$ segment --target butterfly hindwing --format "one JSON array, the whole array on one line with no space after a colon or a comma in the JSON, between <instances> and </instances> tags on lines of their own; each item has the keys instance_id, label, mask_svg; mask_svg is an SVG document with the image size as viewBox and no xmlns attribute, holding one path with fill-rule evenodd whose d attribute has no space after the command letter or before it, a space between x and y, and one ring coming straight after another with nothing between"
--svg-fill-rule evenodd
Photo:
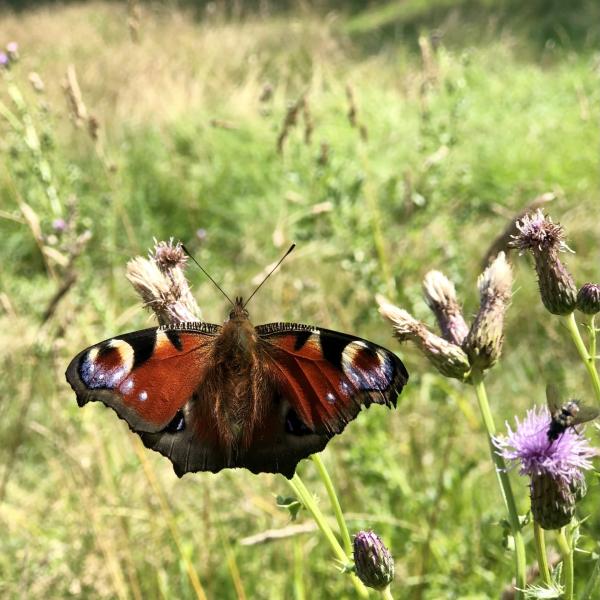
<instances>
[{"instance_id":1,"label":"butterfly hindwing","mask_svg":"<svg viewBox=\"0 0 600 600\"><path fill-rule=\"evenodd\" d=\"M282 396L290 405L292 412L286 416L284 427L293 435L301 436L309 432L333 435L342 431L347 423L355 418L362 406L369 406L372 402L395 407L397 397L408 379L407 371L398 357L384 348L360 338L329 330L305 325L285 323L276 323L256 327L257 333L268 349L272 372Z\"/></svg>"},{"instance_id":2,"label":"butterfly hindwing","mask_svg":"<svg viewBox=\"0 0 600 600\"><path fill-rule=\"evenodd\" d=\"M185 330L153 328L122 335L102 342L84 350L71 361L66 373L67 380L76 393L80 407L90 401L100 401L112 408L137 432L157 432L169 427L177 427L178 414L193 395L205 376L207 364L206 358L212 343L220 328L215 325L200 323L191 325Z\"/></svg>"}]
</instances>

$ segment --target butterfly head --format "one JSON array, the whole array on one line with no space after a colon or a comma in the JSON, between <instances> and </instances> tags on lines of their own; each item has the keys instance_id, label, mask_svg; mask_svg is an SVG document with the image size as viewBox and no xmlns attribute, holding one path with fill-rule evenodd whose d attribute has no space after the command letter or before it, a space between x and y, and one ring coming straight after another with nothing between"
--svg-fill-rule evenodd
<instances>
[{"instance_id":1,"label":"butterfly head","mask_svg":"<svg viewBox=\"0 0 600 600\"><path fill-rule=\"evenodd\" d=\"M229 321L246 321L249 317L249 313L244 307L244 302L243 297L239 296L235 298L235 302L233 308L229 314Z\"/></svg>"}]
</instances>

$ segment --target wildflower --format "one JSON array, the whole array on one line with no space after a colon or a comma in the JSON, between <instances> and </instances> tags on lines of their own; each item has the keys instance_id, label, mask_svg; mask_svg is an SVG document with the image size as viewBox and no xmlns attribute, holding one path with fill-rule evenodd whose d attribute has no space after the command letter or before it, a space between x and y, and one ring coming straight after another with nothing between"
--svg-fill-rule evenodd
<instances>
[{"instance_id":1,"label":"wildflower","mask_svg":"<svg viewBox=\"0 0 600 600\"><path fill-rule=\"evenodd\" d=\"M530 486L531 508L534 519L545 529L557 529L569 523L574 513L576 503L585 492L585 483L583 471L592 467L591 458L597 455L597 451L590 446L586 438L572 428L567 429L558 439L551 441L548 436L548 430L551 420L550 413L546 407L530 409L522 422L516 419L516 428L514 432L507 423L508 436L495 438L494 443L500 454L508 461L520 464L519 474L530 477Z\"/></svg>"},{"instance_id":2,"label":"wildflower","mask_svg":"<svg viewBox=\"0 0 600 600\"><path fill-rule=\"evenodd\" d=\"M513 237L512 246L518 249L522 252L528 250L533 254L538 279L541 298L547 310L553 314L564 315L571 313L575 309L577 300L577 289L571 275L559 258L559 252L570 250L564 240L564 231L561 225L553 223L551 218L544 215L540 208L534 213L526 216L517 223L519 234Z\"/></svg>"},{"instance_id":3,"label":"wildflower","mask_svg":"<svg viewBox=\"0 0 600 600\"><path fill-rule=\"evenodd\" d=\"M10 61L13 62L17 61L19 58L19 49L17 41L10 41L6 46L6 53L8 56Z\"/></svg>"},{"instance_id":4,"label":"wildflower","mask_svg":"<svg viewBox=\"0 0 600 600\"><path fill-rule=\"evenodd\" d=\"M389 551L385 546L380 538L373 531L360 531L354 538L353 551L356 573L360 580L368 587L378 590L383 590L388 587L394 577L394 561Z\"/></svg>"},{"instance_id":5,"label":"wildflower","mask_svg":"<svg viewBox=\"0 0 600 600\"><path fill-rule=\"evenodd\" d=\"M4 68L8 69L10 65L10 60L8 55L4 52L0 51L0 69Z\"/></svg>"},{"instance_id":6,"label":"wildflower","mask_svg":"<svg viewBox=\"0 0 600 600\"><path fill-rule=\"evenodd\" d=\"M166 271L177 267L184 268L187 261L187 256L180 242L175 244L172 238L167 242L163 241L156 243L153 255L149 255L156 263L161 270Z\"/></svg>"},{"instance_id":7,"label":"wildflower","mask_svg":"<svg viewBox=\"0 0 600 600\"><path fill-rule=\"evenodd\" d=\"M55 232L59 233L63 233L67 228L67 224L65 220L61 218L58 218L52 221L52 228Z\"/></svg>"},{"instance_id":8,"label":"wildflower","mask_svg":"<svg viewBox=\"0 0 600 600\"><path fill-rule=\"evenodd\" d=\"M592 283L586 283L579 289L577 296L577 308L583 313L592 315L600 312L600 285Z\"/></svg>"},{"instance_id":9,"label":"wildflower","mask_svg":"<svg viewBox=\"0 0 600 600\"><path fill-rule=\"evenodd\" d=\"M503 341L503 334L504 316L511 296L512 274L510 266L506 260L504 252L500 252L489 267L481 274L478 280L478 285L480 296L480 309L463 344L463 348L469 357L471 366L483 371L493 366L500 357Z\"/></svg>"},{"instance_id":10,"label":"wildflower","mask_svg":"<svg viewBox=\"0 0 600 600\"><path fill-rule=\"evenodd\" d=\"M463 380L471 370L467 354L459 346L444 339L434 334L421 322L416 319L406 311L395 306L379 294L376 298L379 305L379 312L393 324L396 337L401 341L413 341L433 365L445 376Z\"/></svg>"},{"instance_id":11,"label":"wildflower","mask_svg":"<svg viewBox=\"0 0 600 600\"><path fill-rule=\"evenodd\" d=\"M154 251L150 253L148 259L137 257L128 262L127 269L127 277L148 306L154 311L161 325L199 320L200 310L192 294L183 270L187 257L180 244L174 244L171 239L169 242L155 242Z\"/></svg>"},{"instance_id":12,"label":"wildflower","mask_svg":"<svg viewBox=\"0 0 600 600\"><path fill-rule=\"evenodd\" d=\"M463 316L458 302L454 285L444 274L439 271L433 270L426 273L423 283L423 289L425 300L437 319L443 338L450 342L458 345L462 344L469 330Z\"/></svg>"},{"instance_id":13,"label":"wildflower","mask_svg":"<svg viewBox=\"0 0 600 600\"><path fill-rule=\"evenodd\" d=\"M204 242L206 240L208 233L206 229L204 228L198 228L196 231L196 237L200 242Z\"/></svg>"}]
</instances>

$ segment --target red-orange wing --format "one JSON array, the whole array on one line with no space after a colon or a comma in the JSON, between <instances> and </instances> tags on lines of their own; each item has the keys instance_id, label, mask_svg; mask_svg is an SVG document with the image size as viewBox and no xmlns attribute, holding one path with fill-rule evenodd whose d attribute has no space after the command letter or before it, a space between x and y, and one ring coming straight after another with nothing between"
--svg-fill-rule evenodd
<instances>
[{"instance_id":1,"label":"red-orange wing","mask_svg":"<svg viewBox=\"0 0 600 600\"><path fill-rule=\"evenodd\" d=\"M298 324L276 323L256 327L257 333L264 343L263 348L270 360L269 370L283 398L288 401L293 410L286 417L285 427L288 434L304 435L311 432L333 434L341 432L347 423L355 418L362 406L368 406L373 403L395 406L397 397L408 379L408 374L403 364L395 354L384 348L361 338L325 329Z\"/></svg>"},{"instance_id":2,"label":"red-orange wing","mask_svg":"<svg viewBox=\"0 0 600 600\"><path fill-rule=\"evenodd\" d=\"M188 323L174 328L152 328L122 335L102 342L84 350L72 360L66 372L66 378L77 395L78 404L82 406L89 401L100 401L114 409L129 425L135 432L158 432L170 426L178 427L174 421L181 417L180 412L201 384L209 367L209 357L211 346L220 330L220 326L204 323Z\"/></svg>"}]
</instances>

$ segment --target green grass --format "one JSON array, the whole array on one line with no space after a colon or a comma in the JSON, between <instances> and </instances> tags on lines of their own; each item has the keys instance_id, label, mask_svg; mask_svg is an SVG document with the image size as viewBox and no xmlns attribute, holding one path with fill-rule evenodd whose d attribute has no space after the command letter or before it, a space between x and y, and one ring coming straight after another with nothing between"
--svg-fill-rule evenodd
<instances>
[{"instance_id":1,"label":"green grass","mask_svg":"<svg viewBox=\"0 0 600 600\"><path fill-rule=\"evenodd\" d=\"M600 105L595 47L587 38L541 45L529 35L535 20L496 27L492 8L480 5L477 23L462 24L446 10L412 28L410 6L393 17L404 28L391 35L384 27L393 9L378 20L369 12L333 19L310 12L259 19L194 21L181 11L144 7L138 44L130 41L123 8L99 2L5 16L1 43L18 38L23 58L0 87L0 102L17 114L7 86L16 84L25 96L24 115L30 115L60 199L60 212L74 201L78 231L89 229L94 236L76 262L77 281L46 325L40 319L62 279L52 256L45 261L19 207L23 201L35 212L46 237L56 217L38 173L40 160L0 116L0 357L3 389L0 402L0 591L3 597L196 598L184 565L189 557L209 598L246 598L353 598L349 580L337 574L328 548L316 532L253 547L238 544L243 537L289 524L287 513L277 508L274 495L289 493L282 478L235 471L176 478L167 460L150 452L140 455L126 425L97 404L79 411L62 373L71 357L88 344L150 323L124 276L126 261L151 246L153 237L182 239L230 295L253 289L251 281L295 240L299 248L250 305L253 323L293 320L351 332L399 350L412 376L394 414L376 406L363 414L323 453L354 531L371 526L386 540L396 559L395 598L416 598L424 581L423 598L496 598L512 576L512 555L502 546L504 514L471 390L439 378L411 347L398 348L376 310L374 295L383 292L422 319L429 318L419 290L422 277L431 268L441 269L456 282L468 316L477 310L475 281L487 246L511 216L541 192L557 193L549 212L565 225L575 255L566 258L579 283L598 279L598 124ZM497 425L543 400L547 379L560 379L571 396L592 399L584 371L557 320L548 318L539 301L531 264L515 257L517 283L508 318L504 356L487 381ZM100 123L101 148L70 122L60 83L69 64L76 66L84 102ZM288 105L306 91L314 125L311 144L304 143L302 118L279 155L275 144ZM189 271L205 319L219 323L226 315L225 301L199 271ZM587 519L581 546L593 551L600 536L598 481L589 477L590 490L578 513ZM415 31L424 34L441 25L444 35L427 74L422 66ZM347 121L346 83L352 84L360 121L369 133L365 143ZM331 515L313 466L306 462L299 471ZM594 563L582 555L576 561L577 589L582 589ZM521 513L528 508L526 483L515 475L513 482ZM33 69L46 81L43 96L30 91L26 78ZM261 104L259 97L264 83L273 85L273 98ZM146 474L154 477L168 500L168 512ZM232 130L211 126L212 118L229 122ZM328 162L320 164L321 142L328 145ZM197 228L207 229L205 242L195 240ZM69 243L58 240L54 246L68 255Z\"/></svg>"}]
</instances>

